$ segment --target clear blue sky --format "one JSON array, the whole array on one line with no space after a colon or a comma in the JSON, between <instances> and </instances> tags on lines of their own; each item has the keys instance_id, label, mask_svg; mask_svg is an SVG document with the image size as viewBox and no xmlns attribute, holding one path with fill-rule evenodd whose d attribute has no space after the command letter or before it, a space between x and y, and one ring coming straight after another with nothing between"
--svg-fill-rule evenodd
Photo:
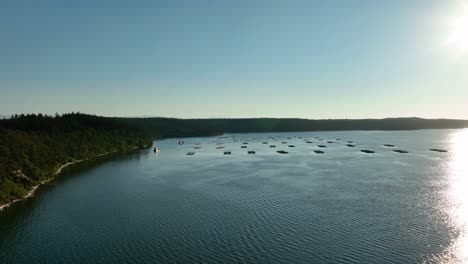
<instances>
[{"instance_id":1,"label":"clear blue sky","mask_svg":"<svg viewBox=\"0 0 468 264\"><path fill-rule=\"evenodd\" d=\"M396 0L386 1L366 0L278 1L270 0L202 1L116 1L2 0L0 4L0 114L27 112L58 113L77 111L112 116L220 117L370 118L406 116L460 118L468 119L468 53L454 43L448 44L447 40L454 29L450 21L468 14L456 0Z\"/></svg>"}]
</instances>

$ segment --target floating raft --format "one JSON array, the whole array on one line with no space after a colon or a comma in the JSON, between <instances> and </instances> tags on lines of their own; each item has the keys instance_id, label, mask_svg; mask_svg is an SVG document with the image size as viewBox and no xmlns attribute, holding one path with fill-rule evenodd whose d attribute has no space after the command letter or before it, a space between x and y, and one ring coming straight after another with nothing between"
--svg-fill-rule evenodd
<instances>
[{"instance_id":1,"label":"floating raft","mask_svg":"<svg viewBox=\"0 0 468 264\"><path fill-rule=\"evenodd\" d=\"M355 143L352 141L347 141L347 143L351 144Z\"/></svg>"},{"instance_id":2,"label":"floating raft","mask_svg":"<svg viewBox=\"0 0 468 264\"><path fill-rule=\"evenodd\" d=\"M361 150L361 152L369 154L375 153L375 151L369 150Z\"/></svg>"},{"instance_id":3,"label":"floating raft","mask_svg":"<svg viewBox=\"0 0 468 264\"><path fill-rule=\"evenodd\" d=\"M335 142L331 141L327 141L327 143L331 143L330 144Z\"/></svg>"},{"instance_id":4,"label":"floating raft","mask_svg":"<svg viewBox=\"0 0 468 264\"><path fill-rule=\"evenodd\" d=\"M254 151L248 151L248 154L256 154L256 152Z\"/></svg>"},{"instance_id":5,"label":"floating raft","mask_svg":"<svg viewBox=\"0 0 468 264\"><path fill-rule=\"evenodd\" d=\"M270 145L270 148L276 148L276 146L274 145Z\"/></svg>"},{"instance_id":6,"label":"floating raft","mask_svg":"<svg viewBox=\"0 0 468 264\"><path fill-rule=\"evenodd\" d=\"M356 147L356 146L352 144L348 144L345 146L349 147L353 147L352 148Z\"/></svg>"},{"instance_id":7,"label":"floating raft","mask_svg":"<svg viewBox=\"0 0 468 264\"><path fill-rule=\"evenodd\" d=\"M283 144L287 144L287 142L280 142Z\"/></svg>"},{"instance_id":8,"label":"floating raft","mask_svg":"<svg viewBox=\"0 0 468 264\"><path fill-rule=\"evenodd\" d=\"M393 150L393 152L405 154L410 152L403 150L402 150Z\"/></svg>"},{"instance_id":9,"label":"floating raft","mask_svg":"<svg viewBox=\"0 0 468 264\"><path fill-rule=\"evenodd\" d=\"M268 144L268 142L263 142L263 144Z\"/></svg>"},{"instance_id":10,"label":"floating raft","mask_svg":"<svg viewBox=\"0 0 468 264\"><path fill-rule=\"evenodd\" d=\"M288 147L295 147L295 145L288 145Z\"/></svg>"},{"instance_id":11,"label":"floating raft","mask_svg":"<svg viewBox=\"0 0 468 264\"><path fill-rule=\"evenodd\" d=\"M314 142L310 141L305 142L308 144L312 144Z\"/></svg>"},{"instance_id":12,"label":"floating raft","mask_svg":"<svg viewBox=\"0 0 468 264\"><path fill-rule=\"evenodd\" d=\"M279 150L281 151L277 151L277 153L284 154L289 154L287 153L289 152L285 151Z\"/></svg>"},{"instance_id":13,"label":"floating raft","mask_svg":"<svg viewBox=\"0 0 468 264\"><path fill-rule=\"evenodd\" d=\"M247 148L247 146L241 146L241 148Z\"/></svg>"},{"instance_id":14,"label":"floating raft","mask_svg":"<svg viewBox=\"0 0 468 264\"><path fill-rule=\"evenodd\" d=\"M324 154L324 152L320 150L314 150L315 153L320 154Z\"/></svg>"},{"instance_id":15,"label":"floating raft","mask_svg":"<svg viewBox=\"0 0 468 264\"><path fill-rule=\"evenodd\" d=\"M226 151L225 150L224 155L231 155L231 151Z\"/></svg>"},{"instance_id":16,"label":"floating raft","mask_svg":"<svg viewBox=\"0 0 468 264\"><path fill-rule=\"evenodd\" d=\"M247 142L242 143L245 145L249 143Z\"/></svg>"},{"instance_id":17,"label":"floating raft","mask_svg":"<svg viewBox=\"0 0 468 264\"><path fill-rule=\"evenodd\" d=\"M196 147L193 148L195 149L201 149L201 147L200 146L196 146Z\"/></svg>"},{"instance_id":18,"label":"floating raft","mask_svg":"<svg viewBox=\"0 0 468 264\"><path fill-rule=\"evenodd\" d=\"M216 147L216 149L222 149L226 147L223 146L218 146L220 147Z\"/></svg>"},{"instance_id":19,"label":"floating raft","mask_svg":"<svg viewBox=\"0 0 468 264\"><path fill-rule=\"evenodd\" d=\"M385 147L395 147L395 145L391 144L384 144Z\"/></svg>"},{"instance_id":20,"label":"floating raft","mask_svg":"<svg viewBox=\"0 0 468 264\"><path fill-rule=\"evenodd\" d=\"M185 155L190 155L191 156L195 154L195 152L189 152Z\"/></svg>"},{"instance_id":21,"label":"floating raft","mask_svg":"<svg viewBox=\"0 0 468 264\"><path fill-rule=\"evenodd\" d=\"M322 145L318 145L319 148L326 148L328 146Z\"/></svg>"},{"instance_id":22,"label":"floating raft","mask_svg":"<svg viewBox=\"0 0 468 264\"><path fill-rule=\"evenodd\" d=\"M435 149L429 149L430 151L443 153L447 153L448 151L449 150Z\"/></svg>"}]
</instances>

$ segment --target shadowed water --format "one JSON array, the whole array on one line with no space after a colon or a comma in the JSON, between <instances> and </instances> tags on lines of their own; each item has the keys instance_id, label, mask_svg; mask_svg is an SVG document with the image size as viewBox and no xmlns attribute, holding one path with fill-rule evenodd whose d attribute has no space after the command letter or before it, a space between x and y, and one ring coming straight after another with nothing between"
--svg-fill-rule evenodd
<instances>
[{"instance_id":1,"label":"shadowed water","mask_svg":"<svg viewBox=\"0 0 468 264\"><path fill-rule=\"evenodd\" d=\"M156 154L149 150L111 158L106 161L89 163L69 169L60 178L41 188L35 197L15 205L0 214L0 263L422 263L426 262L455 263L468 262L468 180L468 132L463 130L423 130L400 132L325 132L227 135L221 138L185 138L185 145L177 145L177 139L154 142L162 151ZM431 152L430 148L445 149L448 153ZM353 141L354 148L347 147L348 141ZM397 153L392 150L404 150L410 153ZM360 150L372 150L373 154L364 153ZM313 150L322 150L324 154L317 154ZM187 152L195 152L194 156L187 156ZM289 154L278 154L282 149ZM383 145L394 144L395 148Z\"/></svg>"}]
</instances>

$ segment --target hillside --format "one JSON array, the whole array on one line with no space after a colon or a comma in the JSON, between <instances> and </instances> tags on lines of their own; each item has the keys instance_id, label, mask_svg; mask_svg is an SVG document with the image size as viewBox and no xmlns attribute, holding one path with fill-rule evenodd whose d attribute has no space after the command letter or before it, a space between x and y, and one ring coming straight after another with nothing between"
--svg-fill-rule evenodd
<instances>
[{"instance_id":1,"label":"hillside","mask_svg":"<svg viewBox=\"0 0 468 264\"><path fill-rule=\"evenodd\" d=\"M106 153L127 150L151 144L152 139L148 133L142 129L130 126L114 119L74 113L55 117L40 115L23 115L7 120L0 120L0 205L25 196L33 187L51 178L58 169L65 164L79 160L89 159Z\"/></svg>"}]
</instances>

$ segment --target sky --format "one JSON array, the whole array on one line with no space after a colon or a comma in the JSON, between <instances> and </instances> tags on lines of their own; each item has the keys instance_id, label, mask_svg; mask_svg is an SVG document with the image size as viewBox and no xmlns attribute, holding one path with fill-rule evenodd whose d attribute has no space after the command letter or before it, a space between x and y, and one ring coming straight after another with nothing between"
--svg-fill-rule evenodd
<instances>
[{"instance_id":1,"label":"sky","mask_svg":"<svg viewBox=\"0 0 468 264\"><path fill-rule=\"evenodd\" d=\"M468 10L460 0L398 0L386 1L364 0L279 0L117 1L1 0L0 5L0 114L27 113L60 113L76 111L107 116L159 116L185 118L297 117L314 119L331 118L382 118L387 117L468 118L468 21Z\"/></svg>"}]
</instances>

